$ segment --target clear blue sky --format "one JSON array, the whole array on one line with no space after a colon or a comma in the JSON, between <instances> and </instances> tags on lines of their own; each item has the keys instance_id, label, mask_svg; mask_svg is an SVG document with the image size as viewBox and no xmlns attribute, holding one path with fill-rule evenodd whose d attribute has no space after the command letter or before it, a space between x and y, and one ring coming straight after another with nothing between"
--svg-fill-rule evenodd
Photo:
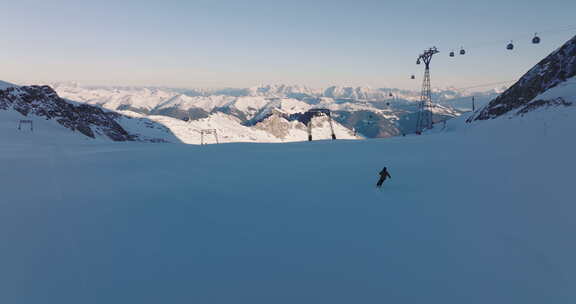
<instances>
[{"instance_id":1,"label":"clear blue sky","mask_svg":"<svg viewBox=\"0 0 576 304\"><path fill-rule=\"evenodd\" d=\"M101 0L97 1L21 0L1 3L0 79L17 82L77 81L89 85L151 85L181 87L244 87L267 83L303 84L318 87L333 85L366 85L377 87L417 88L421 83L407 79L413 73L420 77L423 67L414 65L417 55L425 48L435 45L443 52L432 62L433 86L465 87L484 83L515 79L551 51L576 34L576 0L530 1L502 0L464 1L338 1L289 0L199 1ZM470 55L448 59L450 48L467 47ZM536 46L528 44L534 32L552 30L542 34L543 44ZM513 52L504 51L505 40L515 39L517 49ZM555 31L572 25L573 30Z\"/></svg>"}]
</instances>

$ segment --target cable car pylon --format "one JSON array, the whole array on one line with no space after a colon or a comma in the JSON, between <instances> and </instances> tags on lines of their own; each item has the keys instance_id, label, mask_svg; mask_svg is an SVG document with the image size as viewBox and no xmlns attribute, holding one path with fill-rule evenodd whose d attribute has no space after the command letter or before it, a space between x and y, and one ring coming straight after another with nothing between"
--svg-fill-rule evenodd
<instances>
[{"instance_id":1,"label":"cable car pylon","mask_svg":"<svg viewBox=\"0 0 576 304\"><path fill-rule=\"evenodd\" d=\"M423 62L425 65L425 70L423 83L416 128L416 133L421 134L424 129L431 129L433 121L432 120L432 102L430 69L430 65L433 55L439 53L436 47L432 47L419 56L417 62Z\"/></svg>"}]
</instances>

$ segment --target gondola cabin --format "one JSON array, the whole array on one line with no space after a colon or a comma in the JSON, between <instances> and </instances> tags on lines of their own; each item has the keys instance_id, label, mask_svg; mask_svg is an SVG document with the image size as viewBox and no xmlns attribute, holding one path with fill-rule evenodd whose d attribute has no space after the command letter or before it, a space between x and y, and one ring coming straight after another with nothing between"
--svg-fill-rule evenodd
<instances>
[{"instance_id":1,"label":"gondola cabin","mask_svg":"<svg viewBox=\"0 0 576 304\"><path fill-rule=\"evenodd\" d=\"M511 42L507 45L506 49L509 50L513 50L514 48L514 46L512 42Z\"/></svg>"}]
</instances>

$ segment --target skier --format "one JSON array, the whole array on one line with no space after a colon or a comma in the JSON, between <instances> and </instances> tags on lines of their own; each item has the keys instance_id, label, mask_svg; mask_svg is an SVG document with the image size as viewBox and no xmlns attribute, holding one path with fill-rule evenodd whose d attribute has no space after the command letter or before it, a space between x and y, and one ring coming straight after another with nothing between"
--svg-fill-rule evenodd
<instances>
[{"instance_id":1,"label":"skier","mask_svg":"<svg viewBox=\"0 0 576 304\"><path fill-rule=\"evenodd\" d=\"M385 166L380 173L379 172L380 177L379 181L377 183L377 187L380 188L385 180L388 178L391 178L391 176L387 170L387 169Z\"/></svg>"}]
</instances>

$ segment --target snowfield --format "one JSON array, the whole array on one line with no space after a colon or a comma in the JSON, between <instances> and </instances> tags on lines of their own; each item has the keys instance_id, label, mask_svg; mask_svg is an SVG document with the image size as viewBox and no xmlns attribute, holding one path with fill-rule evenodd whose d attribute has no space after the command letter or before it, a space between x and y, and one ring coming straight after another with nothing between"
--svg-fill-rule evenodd
<instances>
[{"instance_id":1,"label":"snowfield","mask_svg":"<svg viewBox=\"0 0 576 304\"><path fill-rule=\"evenodd\" d=\"M561 98L567 101L572 102L576 102L576 77L572 77L550 89L540 94L533 99L533 101L544 100L553 100L557 98Z\"/></svg>"},{"instance_id":2,"label":"snowfield","mask_svg":"<svg viewBox=\"0 0 576 304\"><path fill-rule=\"evenodd\" d=\"M289 121L277 116L271 116L256 127L246 127L235 117L221 113L215 113L206 118L187 122L170 117L158 115L143 115L128 111L118 111L126 116L117 120L129 133L140 135L144 138L155 138L172 143L182 143L198 145L205 144L240 142L291 142L306 141L308 137L306 125L297 121ZM314 140L331 139L331 132L330 125L326 117L316 117L312 119L313 125L312 133ZM334 122L334 131L338 139L360 139L363 137L355 136L353 132L338 123ZM216 130L217 134L207 136L202 141L201 130ZM273 132L277 129L282 129L278 132Z\"/></svg>"},{"instance_id":3,"label":"snowfield","mask_svg":"<svg viewBox=\"0 0 576 304\"><path fill-rule=\"evenodd\" d=\"M418 108L417 104L422 92L385 88L374 89L365 87L332 87L325 89L314 89L303 86L275 85L261 86L243 89L224 89L220 90L118 87L85 87L72 83L54 83L50 84L61 97L71 101L98 106L111 111L123 112L129 116L138 116L154 121L160 120L170 133L159 138L174 142L199 143L195 134L189 134L188 128L182 128L181 121L196 121L205 120L195 125L204 125L208 117L215 129L227 130L229 138L228 142L285 142L302 140L299 130L303 125L283 123L283 129L292 128L278 133L278 127L266 124L253 128L273 113L280 113L294 122L295 117L289 118L290 114L303 113L315 108L326 108L331 110L339 128L346 134L355 132L363 137L386 137L415 132L415 123L410 122ZM481 106L498 95L497 90L491 90L483 92L473 92L462 89L435 89L433 93L436 104L432 109L438 121L458 116L464 111L471 110L473 94L476 99L476 106ZM142 138L152 138L148 128L134 134ZM327 133L329 128L324 128L320 133ZM229 125L239 125L232 130ZM175 118L176 119L164 119L160 116ZM348 135L339 139L350 139ZM171 141L175 136L178 141Z\"/></svg>"},{"instance_id":4,"label":"snowfield","mask_svg":"<svg viewBox=\"0 0 576 304\"><path fill-rule=\"evenodd\" d=\"M11 112L4 112L0 130L0 183L2 191L0 198L0 303L286 303L574 303L576 299L576 260L574 187L576 145L574 141L576 106L542 109L514 119L503 118L465 125L463 116L425 135L361 141L324 141L278 144L241 143L203 146L169 144L113 143L74 136L51 121L39 122L35 133L16 130ZM375 189L378 171L387 165L392 176L381 191Z\"/></svg>"}]
</instances>

